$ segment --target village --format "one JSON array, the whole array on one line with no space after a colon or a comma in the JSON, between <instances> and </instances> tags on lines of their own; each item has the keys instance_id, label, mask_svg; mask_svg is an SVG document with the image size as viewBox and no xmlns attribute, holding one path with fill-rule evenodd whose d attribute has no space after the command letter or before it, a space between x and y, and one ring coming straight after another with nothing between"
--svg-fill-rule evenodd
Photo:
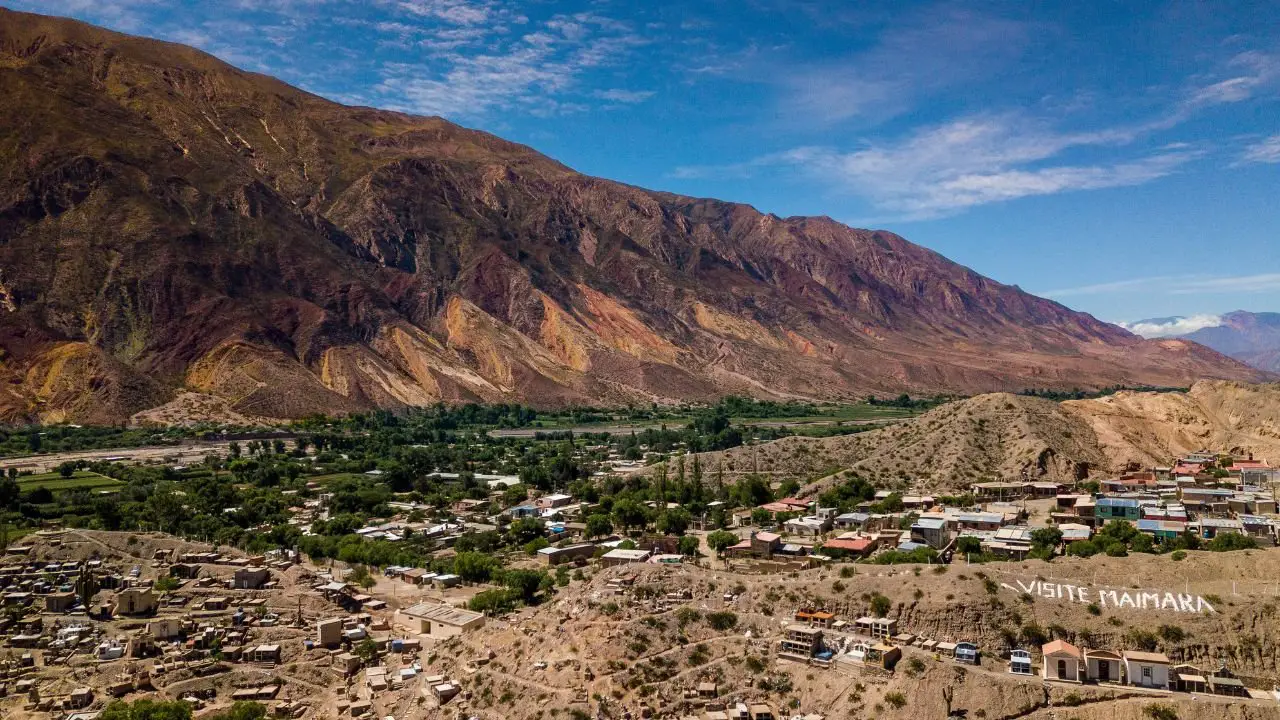
<instances>
[{"instance_id":1,"label":"village","mask_svg":"<svg viewBox=\"0 0 1280 720\"><path fill-rule=\"evenodd\" d=\"M0 706L21 716L92 720L111 700L150 697L185 700L199 711L244 701L262 703L284 717L484 717L503 705L475 681L487 668L510 662L500 645L554 618L554 638L589 616L608 624L628 618L657 623L645 610L677 618L701 615L708 634L685 659L693 671L708 661L706 644L719 641L764 668L804 668L889 683L948 663L1020 682L1124 690L1158 697L1219 697L1275 704L1274 677L1235 671L1227 661L1193 662L1156 650L1149 633L1096 645L1028 630L996 641L992 626L939 630L888 599L905 584L943 581L947 572L974 585L974 603L1005 592L1028 605L1042 599L1094 615L1116 611L1161 611L1203 622L1227 610L1218 593L1165 586L1153 591L1081 578L1063 583L1036 576L994 577L1027 558L1115 562L1180 562L1188 550L1266 548L1276 544L1275 470L1260 460L1200 452L1158 469L1136 470L1091 486L1028 481L977 483L963 499L880 492L846 512L790 497L727 513L729 530L715 529L700 519L665 535L641 526L619 534L592 521L598 509L564 492L532 493L492 517L489 500L459 500L447 519L416 520L427 508L408 500L388 503L394 513L353 531L363 541L432 543L441 558L458 557L467 537L531 519L545 527L544 542L508 562L548 579L520 602L489 609L476 604L493 585L432 564L375 568L307 557L291 547L254 555L165 536L48 527L6 547L0 573L3 604ZM720 673L695 672L674 702L636 694L655 682L612 684L610 693L584 693L633 659L596 648L576 656L533 660L534 671L577 670L577 680L542 699L591 716L732 718L821 717L822 712L792 713L775 686ZM289 522L307 531L331 519L331 494L321 492L295 507ZM505 498L518 478L478 475L495 498ZM897 707L899 695L886 689L881 707ZM1263 595L1271 590L1254 584L1245 593ZM741 632L752 613L762 622ZM827 582L830 596L812 589Z\"/></svg>"}]
</instances>

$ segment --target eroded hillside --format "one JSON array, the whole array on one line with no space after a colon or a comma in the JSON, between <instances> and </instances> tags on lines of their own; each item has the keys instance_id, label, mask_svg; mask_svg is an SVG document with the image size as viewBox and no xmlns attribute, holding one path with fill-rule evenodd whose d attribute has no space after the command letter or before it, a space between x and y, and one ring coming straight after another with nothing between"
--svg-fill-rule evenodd
<instances>
[{"instance_id":1,"label":"eroded hillside","mask_svg":"<svg viewBox=\"0 0 1280 720\"><path fill-rule=\"evenodd\" d=\"M158 416L200 411L277 419L448 402L520 400L545 407L709 400L729 393L847 400L873 393L984 392L1009 388L1184 384L1205 376L1259 381L1270 377L1193 342L1151 341L974 272L891 232L853 229L826 218L780 218L741 204L671 195L586 176L518 144L431 118L336 104L181 46L121 35L82 23L0 10L0 147L11 149L0 168L0 420L112 422L170 402L186 390L220 399L168 406Z\"/></svg>"},{"instance_id":2,"label":"eroded hillside","mask_svg":"<svg viewBox=\"0 0 1280 720\"><path fill-rule=\"evenodd\" d=\"M727 479L754 472L814 482L805 492L813 492L829 484L837 471L857 475L891 487L913 487L932 492L958 491L983 480L1028 478L1065 482L1121 471L1132 463L1142 467L1167 464L1173 456L1205 449L1236 452L1280 462L1280 386L1205 381L1194 385L1189 392L1123 392L1097 399L1061 402L1002 393L983 395L943 405L919 417L881 429L855 435L819 439L796 437L699 456L702 467L722 468Z\"/></svg>"}]
</instances>

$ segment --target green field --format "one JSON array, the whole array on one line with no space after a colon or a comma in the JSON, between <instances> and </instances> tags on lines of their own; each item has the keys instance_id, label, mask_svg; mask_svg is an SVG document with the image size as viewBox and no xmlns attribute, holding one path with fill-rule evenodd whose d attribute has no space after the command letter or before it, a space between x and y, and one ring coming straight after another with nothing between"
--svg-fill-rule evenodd
<instances>
[{"instance_id":1,"label":"green field","mask_svg":"<svg viewBox=\"0 0 1280 720\"><path fill-rule=\"evenodd\" d=\"M70 477L64 477L59 473L55 472L33 475L19 476L17 480L20 488L23 492L41 488L45 488L51 491L58 491L80 489L90 490L97 489L114 488L124 484L120 481L91 471L77 471Z\"/></svg>"},{"instance_id":2,"label":"green field","mask_svg":"<svg viewBox=\"0 0 1280 720\"><path fill-rule=\"evenodd\" d=\"M312 476L304 476L304 480L308 482L315 482L322 485L346 479L354 478L369 477L359 473L333 473L329 474Z\"/></svg>"}]
</instances>

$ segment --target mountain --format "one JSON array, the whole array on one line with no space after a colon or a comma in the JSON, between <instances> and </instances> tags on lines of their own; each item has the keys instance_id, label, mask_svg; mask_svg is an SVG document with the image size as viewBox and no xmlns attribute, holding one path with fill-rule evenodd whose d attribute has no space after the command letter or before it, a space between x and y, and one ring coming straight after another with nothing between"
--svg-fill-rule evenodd
<instances>
[{"instance_id":1,"label":"mountain","mask_svg":"<svg viewBox=\"0 0 1280 720\"><path fill-rule=\"evenodd\" d=\"M1237 359L1256 368L1273 372L1280 372L1280 313L1255 313L1244 311L1236 311L1222 316L1218 326L1204 328L1182 336Z\"/></svg>"},{"instance_id":2,"label":"mountain","mask_svg":"<svg viewBox=\"0 0 1280 720\"><path fill-rule=\"evenodd\" d=\"M725 483L752 472L810 482L806 495L829 487L839 475L858 475L886 486L937 492L965 492L973 482L1026 477L1069 483L1081 478L1106 476L1130 468L1167 465L1173 457L1207 449L1229 451L1275 462L1280 456L1280 384L1253 385L1222 381L1200 381L1187 392L1120 392L1100 398L1059 402L1005 393L986 394L948 403L910 420L859 434L826 438L795 437L698 456L702 468L713 468L709 477L722 472Z\"/></svg>"},{"instance_id":3,"label":"mountain","mask_svg":"<svg viewBox=\"0 0 1280 720\"><path fill-rule=\"evenodd\" d=\"M150 407L171 420L186 408L219 407L243 417L287 417L458 401L523 401L545 406L709 399L726 393L836 399L881 393L1186 384L1199 377L1258 380L1270 377L1189 341L1152 341L984 277L889 232L851 229L828 218L779 218L739 204L655 192L580 174L525 147L435 118L339 105L183 46L117 34L77 22L0 10L0 352L0 419L116 423Z\"/></svg>"}]
</instances>

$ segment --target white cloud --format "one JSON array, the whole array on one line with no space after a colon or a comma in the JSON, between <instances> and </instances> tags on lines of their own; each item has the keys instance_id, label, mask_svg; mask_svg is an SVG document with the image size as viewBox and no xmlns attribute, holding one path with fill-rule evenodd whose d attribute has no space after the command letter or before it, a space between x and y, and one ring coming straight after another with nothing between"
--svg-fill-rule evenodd
<instances>
[{"instance_id":1,"label":"white cloud","mask_svg":"<svg viewBox=\"0 0 1280 720\"><path fill-rule=\"evenodd\" d=\"M379 105L412 112L455 117L479 117L495 111L515 109L540 117L589 109L580 99L590 96L590 90L578 88L583 75L592 69L622 63L645 40L629 31L626 25L597 15L555 16L514 37L503 25L466 26L430 29L419 45L432 51L435 62L418 64L402 63L384 65L382 80L376 89ZM637 103L653 93L619 89L597 92L596 97L614 102ZM423 12L434 12L440 1L414 0ZM507 17L509 10L486 4L490 18ZM398 26L389 30L402 33Z\"/></svg>"},{"instance_id":2,"label":"white cloud","mask_svg":"<svg viewBox=\"0 0 1280 720\"><path fill-rule=\"evenodd\" d=\"M931 218L953 214L969 207L1030 196L1141 184L1169 174L1198 154L1184 149L1157 151L1147 156L1099 164L1069 164L1054 160L1073 148L1124 145L1140 131L1124 128L1073 134L1055 131L1034 120L1014 115L965 118L920 130L897 142L873 143L849 153L827 148L803 147L723 168L679 168L676 177L692 177L723 174L748 175L761 168L784 166L812 175L825 183L871 199L880 208L901 214L908 219Z\"/></svg>"},{"instance_id":3,"label":"white cloud","mask_svg":"<svg viewBox=\"0 0 1280 720\"><path fill-rule=\"evenodd\" d=\"M594 96L598 98L615 102L627 104L641 103L651 98L655 95L655 91L634 91L622 89L610 89L595 92Z\"/></svg>"},{"instance_id":4,"label":"white cloud","mask_svg":"<svg viewBox=\"0 0 1280 720\"><path fill-rule=\"evenodd\" d=\"M400 0L399 7L415 15L435 18L458 25L477 25L487 22L491 17L494 6L492 2L469 2L465 0Z\"/></svg>"},{"instance_id":5,"label":"white cloud","mask_svg":"<svg viewBox=\"0 0 1280 720\"><path fill-rule=\"evenodd\" d=\"M1233 276L1170 275L1129 279L1047 291L1036 294L1050 298L1135 293L1170 295L1194 295L1280 292L1280 273L1261 273L1257 274Z\"/></svg>"},{"instance_id":6,"label":"white cloud","mask_svg":"<svg viewBox=\"0 0 1280 720\"><path fill-rule=\"evenodd\" d=\"M1280 133L1264 139L1247 147L1241 157L1241 162L1252 163L1280 163Z\"/></svg>"},{"instance_id":7,"label":"white cloud","mask_svg":"<svg viewBox=\"0 0 1280 720\"><path fill-rule=\"evenodd\" d=\"M1176 336L1185 335L1205 328L1221 326L1222 322L1221 316L1208 314L1198 314L1194 316L1165 318L1128 323L1116 323L1131 332L1147 338Z\"/></svg>"},{"instance_id":8,"label":"white cloud","mask_svg":"<svg viewBox=\"0 0 1280 720\"><path fill-rule=\"evenodd\" d=\"M1263 273L1251 275L1228 277L1202 278L1192 278L1177 284L1170 288L1170 294L1243 293L1263 293L1280 291L1280 273Z\"/></svg>"},{"instance_id":9,"label":"white cloud","mask_svg":"<svg viewBox=\"0 0 1280 720\"><path fill-rule=\"evenodd\" d=\"M1137 278L1093 284L1071 288L1059 289L1036 293L1042 297L1051 298L1059 298L1077 296L1084 296L1130 292L1141 290L1147 290L1179 279L1174 276L1162 276L1158 277Z\"/></svg>"},{"instance_id":10,"label":"white cloud","mask_svg":"<svg viewBox=\"0 0 1280 720\"><path fill-rule=\"evenodd\" d=\"M1265 53L1250 51L1235 55L1227 64L1227 68L1237 73L1230 77L1193 90L1184 105L1189 109L1224 104L1238 103L1252 98L1261 90L1275 84L1280 78L1280 58Z\"/></svg>"}]
</instances>

